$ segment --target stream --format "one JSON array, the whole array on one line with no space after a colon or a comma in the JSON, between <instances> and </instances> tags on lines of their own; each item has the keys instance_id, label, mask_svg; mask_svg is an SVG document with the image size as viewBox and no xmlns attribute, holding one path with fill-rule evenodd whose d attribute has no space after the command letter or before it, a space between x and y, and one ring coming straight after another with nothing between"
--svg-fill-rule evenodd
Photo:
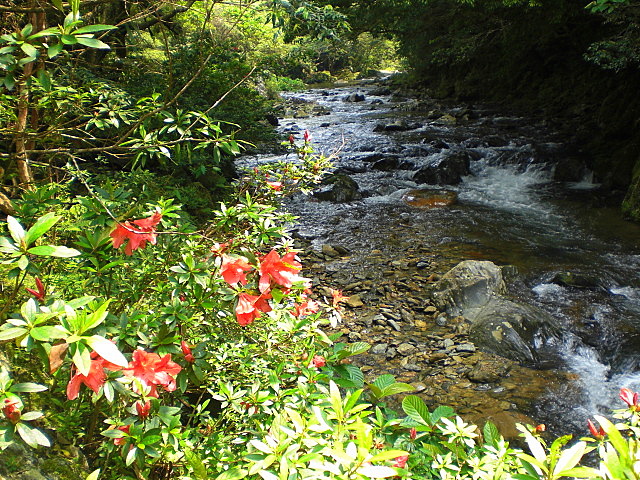
<instances>
[{"instance_id":1,"label":"stream","mask_svg":"<svg viewBox=\"0 0 640 480\"><path fill-rule=\"evenodd\" d=\"M559 359L551 369L565 372L564 381L552 381L529 402L526 413L538 421L585 434L586 418L623 406L617 397L621 386L640 391L640 226L624 221L616 208L598 200L600 191L585 168L573 182L555 180L556 162L575 155L543 121L502 114L480 105L457 105L402 97L374 83L286 94L288 102L309 108L286 112L297 117L280 119L279 132L301 139L306 128L317 151L329 153L343 145L335 169L351 178L359 185L355 198L346 202L321 201L301 196L288 200L286 208L299 217L294 234L308 241L314 250L321 251L323 245L340 245L349 251L349 256L334 263L333 274L345 283L366 279L374 285L385 278L385 268L375 263L374 256L400 266L410 251L414 264L441 275L464 259L489 260L499 265L514 265L519 273L518 296L552 314L570 331L553 343ZM460 152L468 159L469 169L455 185L424 185L413 177L424 165L437 165ZM423 188L445 188L458 194L456 203L424 209L406 203L412 191ZM249 165L281 158L273 155L240 158L239 165ZM419 284L422 272L409 269L406 275Z\"/></svg>"}]
</instances>

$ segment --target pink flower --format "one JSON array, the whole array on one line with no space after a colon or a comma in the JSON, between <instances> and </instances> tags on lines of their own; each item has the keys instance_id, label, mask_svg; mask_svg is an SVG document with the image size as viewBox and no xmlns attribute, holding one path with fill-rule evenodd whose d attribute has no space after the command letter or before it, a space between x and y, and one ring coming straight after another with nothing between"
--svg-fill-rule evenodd
<instances>
[{"instance_id":1,"label":"pink flower","mask_svg":"<svg viewBox=\"0 0 640 480\"><path fill-rule=\"evenodd\" d=\"M409 457L409 455L403 455L405 456L400 456L395 459L395 463L391 466L398 468L405 468Z\"/></svg>"},{"instance_id":2,"label":"pink flower","mask_svg":"<svg viewBox=\"0 0 640 480\"><path fill-rule=\"evenodd\" d=\"M82 383L97 394L107 379L104 368L113 371L118 371L123 368L110 362L101 357L95 351L90 354L92 358L88 375L84 375L78 371L72 376L67 386L66 392L69 400L75 400L78 396Z\"/></svg>"},{"instance_id":3,"label":"pink flower","mask_svg":"<svg viewBox=\"0 0 640 480\"><path fill-rule=\"evenodd\" d=\"M292 313L296 318L305 316L314 313L318 312L320 307L318 303L312 300L308 300L300 304L296 304Z\"/></svg>"},{"instance_id":4,"label":"pink flower","mask_svg":"<svg viewBox=\"0 0 640 480\"><path fill-rule=\"evenodd\" d=\"M185 341L183 341L185 340L181 341L181 349L185 359L188 363L193 363L195 362L195 358L192 353L191 349Z\"/></svg>"},{"instance_id":5,"label":"pink flower","mask_svg":"<svg viewBox=\"0 0 640 480\"><path fill-rule=\"evenodd\" d=\"M113 443L117 446L124 445L126 442L126 436L121 437L113 439ZM117 429L123 432L127 435L129 434L130 429L130 425L127 425L123 426L117 427Z\"/></svg>"},{"instance_id":6,"label":"pink flower","mask_svg":"<svg viewBox=\"0 0 640 480\"><path fill-rule=\"evenodd\" d=\"M272 297L268 292L260 295L253 295L242 292L238 297L238 302L235 309L237 321L239 325L244 326L251 324L256 319L260 317L261 313L265 313L271 311L271 307L267 300Z\"/></svg>"},{"instance_id":7,"label":"pink flower","mask_svg":"<svg viewBox=\"0 0 640 480\"><path fill-rule=\"evenodd\" d=\"M149 415L151 407L151 403L148 399L143 405L142 402L136 402L135 406L137 414L141 419L146 419Z\"/></svg>"},{"instance_id":8,"label":"pink flower","mask_svg":"<svg viewBox=\"0 0 640 480\"><path fill-rule=\"evenodd\" d=\"M275 191L279 191L282 190L283 186L282 182L272 181L266 181L266 183L269 187Z\"/></svg>"},{"instance_id":9,"label":"pink flower","mask_svg":"<svg viewBox=\"0 0 640 480\"><path fill-rule=\"evenodd\" d=\"M606 433L602 427L596 428L595 424L590 419L587 420L589 430L590 432L596 439L601 440L606 436Z\"/></svg>"},{"instance_id":10,"label":"pink flower","mask_svg":"<svg viewBox=\"0 0 640 480\"><path fill-rule=\"evenodd\" d=\"M319 368L326 366L326 358L320 355L315 355L312 360L312 362L311 362L314 367Z\"/></svg>"},{"instance_id":11,"label":"pink flower","mask_svg":"<svg viewBox=\"0 0 640 480\"><path fill-rule=\"evenodd\" d=\"M278 285L286 288L290 288L294 282L301 278L297 275L301 268L301 264L295 260L296 252L288 252L282 258L274 249L261 259L260 268L259 290L263 293L267 292L270 288L272 282Z\"/></svg>"},{"instance_id":12,"label":"pink flower","mask_svg":"<svg viewBox=\"0 0 640 480\"><path fill-rule=\"evenodd\" d=\"M115 230L111 232L112 242L114 248L119 248L127 239L128 241L124 251L126 255L132 255L133 251L139 248L145 248L147 240L152 244L156 244L157 236L156 231L154 227L160 222L162 215L160 212L156 212L150 217L143 219L135 220L132 222L126 221L118 224Z\"/></svg>"},{"instance_id":13,"label":"pink flower","mask_svg":"<svg viewBox=\"0 0 640 480\"><path fill-rule=\"evenodd\" d=\"M637 411L640 410L638 403L638 393L631 390L627 388L621 388L619 396L621 400L627 404L630 407Z\"/></svg>"},{"instance_id":14,"label":"pink flower","mask_svg":"<svg viewBox=\"0 0 640 480\"><path fill-rule=\"evenodd\" d=\"M332 306L337 309L340 308L340 303L346 303L349 299L349 297L343 295L341 290L330 289L332 296Z\"/></svg>"},{"instance_id":15,"label":"pink flower","mask_svg":"<svg viewBox=\"0 0 640 480\"><path fill-rule=\"evenodd\" d=\"M2 411L4 415L12 424L16 424L20 420L21 416L21 411L19 407L20 401L16 399L4 398L4 405Z\"/></svg>"},{"instance_id":16,"label":"pink flower","mask_svg":"<svg viewBox=\"0 0 640 480\"><path fill-rule=\"evenodd\" d=\"M147 396L158 398L158 394L156 386L160 385L166 390L170 392L176 390L176 385L175 376L181 371L182 367L171 360L170 353L162 357L155 353L149 353L139 348L133 352L132 359L127 368L123 369L123 373L128 377L135 377L146 387L150 387L150 391Z\"/></svg>"},{"instance_id":17,"label":"pink flower","mask_svg":"<svg viewBox=\"0 0 640 480\"><path fill-rule=\"evenodd\" d=\"M310 142L311 138L312 138L308 130L305 130L304 135L303 135L305 143L306 143Z\"/></svg>"},{"instance_id":18,"label":"pink flower","mask_svg":"<svg viewBox=\"0 0 640 480\"><path fill-rule=\"evenodd\" d=\"M245 257L241 257L233 258L224 254L222 257L223 258L220 273L226 282L231 285L235 284L239 282L243 285L246 285L247 281L245 272L251 271L253 268L248 262Z\"/></svg>"},{"instance_id":19,"label":"pink flower","mask_svg":"<svg viewBox=\"0 0 640 480\"><path fill-rule=\"evenodd\" d=\"M45 299L46 293L46 289L41 280L37 277L35 279L37 290L32 289L30 288L26 288L26 291L33 295L36 299L40 301L44 301Z\"/></svg>"},{"instance_id":20,"label":"pink flower","mask_svg":"<svg viewBox=\"0 0 640 480\"><path fill-rule=\"evenodd\" d=\"M295 143L295 139L293 135L294 134L290 134L290 135L288 139L291 145L293 145Z\"/></svg>"}]
</instances>

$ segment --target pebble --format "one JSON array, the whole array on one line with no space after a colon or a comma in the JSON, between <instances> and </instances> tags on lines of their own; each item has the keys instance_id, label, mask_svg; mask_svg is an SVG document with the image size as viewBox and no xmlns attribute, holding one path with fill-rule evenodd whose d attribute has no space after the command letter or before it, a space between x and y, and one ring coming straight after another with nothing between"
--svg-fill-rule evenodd
<instances>
[{"instance_id":1,"label":"pebble","mask_svg":"<svg viewBox=\"0 0 640 480\"><path fill-rule=\"evenodd\" d=\"M443 341L443 345L445 349L449 349L455 345L455 342L449 338L448 338Z\"/></svg>"},{"instance_id":2,"label":"pebble","mask_svg":"<svg viewBox=\"0 0 640 480\"><path fill-rule=\"evenodd\" d=\"M399 332L401 331L401 327L400 326L396 321L391 319L387 319L387 323L395 330Z\"/></svg>"},{"instance_id":3,"label":"pebble","mask_svg":"<svg viewBox=\"0 0 640 480\"><path fill-rule=\"evenodd\" d=\"M476 352L476 348L474 344L468 343L463 343L456 346L455 351L459 353L472 353Z\"/></svg>"},{"instance_id":4,"label":"pebble","mask_svg":"<svg viewBox=\"0 0 640 480\"><path fill-rule=\"evenodd\" d=\"M447 325L447 319L445 315L441 315L437 317L435 322L437 326L443 327Z\"/></svg>"},{"instance_id":5,"label":"pebble","mask_svg":"<svg viewBox=\"0 0 640 480\"><path fill-rule=\"evenodd\" d=\"M416 350L415 346L409 343L403 343L398 346L397 350L399 354L404 356L408 355L412 353Z\"/></svg>"},{"instance_id":6,"label":"pebble","mask_svg":"<svg viewBox=\"0 0 640 480\"><path fill-rule=\"evenodd\" d=\"M388 343L379 343L381 344L374 345L371 349L371 353L381 355L385 354L388 347Z\"/></svg>"}]
</instances>

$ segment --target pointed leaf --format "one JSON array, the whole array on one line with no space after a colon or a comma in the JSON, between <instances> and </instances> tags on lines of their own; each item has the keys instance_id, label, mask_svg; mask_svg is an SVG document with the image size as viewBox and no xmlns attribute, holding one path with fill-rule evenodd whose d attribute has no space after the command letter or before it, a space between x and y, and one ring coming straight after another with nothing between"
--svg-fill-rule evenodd
<instances>
[{"instance_id":1,"label":"pointed leaf","mask_svg":"<svg viewBox=\"0 0 640 480\"><path fill-rule=\"evenodd\" d=\"M33 58L37 57L38 53L38 51L34 46L26 42L21 45L21 50L29 57L33 57Z\"/></svg>"},{"instance_id":2,"label":"pointed leaf","mask_svg":"<svg viewBox=\"0 0 640 480\"><path fill-rule=\"evenodd\" d=\"M0 341L4 341L9 340L16 338L22 337L22 336L27 334L27 329L19 327L13 327L9 328L0 330Z\"/></svg>"},{"instance_id":3,"label":"pointed leaf","mask_svg":"<svg viewBox=\"0 0 640 480\"><path fill-rule=\"evenodd\" d=\"M45 233L52 228L54 224L58 222L62 217L51 213L45 215L37 219L37 220L32 227L27 230L25 237L25 241L26 245L30 245L33 243Z\"/></svg>"},{"instance_id":4,"label":"pointed leaf","mask_svg":"<svg viewBox=\"0 0 640 480\"><path fill-rule=\"evenodd\" d=\"M429 426L431 421L430 413L424 402L420 397L413 395L404 398L402 402L402 407L405 412L410 418L418 423Z\"/></svg>"},{"instance_id":5,"label":"pointed leaf","mask_svg":"<svg viewBox=\"0 0 640 480\"><path fill-rule=\"evenodd\" d=\"M42 246L32 247L27 251L31 254L42 256L50 256L62 258L68 258L77 256L81 255L81 252L73 248L63 246L43 245Z\"/></svg>"},{"instance_id":6,"label":"pointed leaf","mask_svg":"<svg viewBox=\"0 0 640 480\"><path fill-rule=\"evenodd\" d=\"M215 480L240 480L247 477L248 471L237 467L235 467L228 470L217 476Z\"/></svg>"},{"instance_id":7,"label":"pointed leaf","mask_svg":"<svg viewBox=\"0 0 640 480\"><path fill-rule=\"evenodd\" d=\"M90 25L84 26L72 32L72 34L76 35L81 34L91 33L109 30L117 29L118 28L112 25L97 24Z\"/></svg>"},{"instance_id":8,"label":"pointed leaf","mask_svg":"<svg viewBox=\"0 0 640 480\"><path fill-rule=\"evenodd\" d=\"M414 391L415 389L414 387L408 384L400 382L397 382L384 388L382 392L382 397L385 397L401 393L404 393Z\"/></svg>"},{"instance_id":9,"label":"pointed leaf","mask_svg":"<svg viewBox=\"0 0 640 480\"><path fill-rule=\"evenodd\" d=\"M380 462L388 460L407 455L409 455L409 453L405 451L399 450L388 450L383 452L379 453L368 459L369 462Z\"/></svg>"},{"instance_id":10,"label":"pointed leaf","mask_svg":"<svg viewBox=\"0 0 640 480\"><path fill-rule=\"evenodd\" d=\"M82 375L88 376L90 371L91 364L90 351L84 344L80 343L76 343L76 350L72 357L74 363Z\"/></svg>"},{"instance_id":11,"label":"pointed leaf","mask_svg":"<svg viewBox=\"0 0 640 480\"><path fill-rule=\"evenodd\" d=\"M586 443L581 441L577 443L568 449L563 451L560 456L555 466L554 471L554 475L559 475L559 473L565 470L569 470L575 467L581 459L585 452Z\"/></svg>"},{"instance_id":12,"label":"pointed leaf","mask_svg":"<svg viewBox=\"0 0 640 480\"><path fill-rule=\"evenodd\" d=\"M38 411L31 411L33 412L28 412L24 414L21 416L21 420L26 421L31 421L36 420L43 417L44 415L42 412Z\"/></svg>"},{"instance_id":13,"label":"pointed leaf","mask_svg":"<svg viewBox=\"0 0 640 480\"><path fill-rule=\"evenodd\" d=\"M61 43L57 43L49 46L47 52L49 58L53 58L60 54L65 46Z\"/></svg>"},{"instance_id":14,"label":"pointed leaf","mask_svg":"<svg viewBox=\"0 0 640 480\"><path fill-rule=\"evenodd\" d=\"M391 385L395 382L395 378L393 375L389 374L379 375L374 381L373 384L377 386L380 390L383 390L390 385Z\"/></svg>"},{"instance_id":15,"label":"pointed leaf","mask_svg":"<svg viewBox=\"0 0 640 480\"><path fill-rule=\"evenodd\" d=\"M25 246L25 238L26 232L17 220L13 217L9 215L7 218L7 225L11 236L16 244L20 246Z\"/></svg>"},{"instance_id":16,"label":"pointed leaf","mask_svg":"<svg viewBox=\"0 0 640 480\"><path fill-rule=\"evenodd\" d=\"M86 331L96 327L102 323L107 317L108 313L107 309L111 300L109 299L102 304L98 309L91 314L86 317L84 325L82 327L82 333Z\"/></svg>"},{"instance_id":17,"label":"pointed leaf","mask_svg":"<svg viewBox=\"0 0 640 480\"><path fill-rule=\"evenodd\" d=\"M92 48L101 49L110 49L109 45L97 39L88 37L76 37L78 43Z\"/></svg>"},{"instance_id":18,"label":"pointed leaf","mask_svg":"<svg viewBox=\"0 0 640 480\"><path fill-rule=\"evenodd\" d=\"M67 351L70 345L66 343L61 344L52 346L49 355L50 373L55 373L60 367L63 363L66 356Z\"/></svg>"},{"instance_id":19,"label":"pointed leaf","mask_svg":"<svg viewBox=\"0 0 640 480\"><path fill-rule=\"evenodd\" d=\"M87 476L85 480L98 480L101 469L97 469L95 470ZM55 0L51 0L55 3L57 1ZM59 2L60 2L60 0L56 0ZM60 9L62 9L61 6Z\"/></svg>"},{"instance_id":20,"label":"pointed leaf","mask_svg":"<svg viewBox=\"0 0 640 480\"><path fill-rule=\"evenodd\" d=\"M115 344L109 340L98 335L91 336L87 340L88 345L92 348L104 359L116 365L123 367L127 367L129 362L119 350Z\"/></svg>"},{"instance_id":21,"label":"pointed leaf","mask_svg":"<svg viewBox=\"0 0 640 480\"><path fill-rule=\"evenodd\" d=\"M51 446L51 442L42 432L35 428L20 422L16 424L16 429L23 440L30 446L35 448L39 445L48 447Z\"/></svg>"},{"instance_id":22,"label":"pointed leaf","mask_svg":"<svg viewBox=\"0 0 640 480\"><path fill-rule=\"evenodd\" d=\"M40 327L33 328L30 332L31 337L38 341L44 342L48 342L52 340L57 340L65 338L70 334L66 331L60 326L44 326Z\"/></svg>"},{"instance_id":23,"label":"pointed leaf","mask_svg":"<svg viewBox=\"0 0 640 480\"><path fill-rule=\"evenodd\" d=\"M26 383L21 383L15 384L10 387L10 391L16 393L32 393L46 391L47 387L39 384L28 382L24 382Z\"/></svg>"},{"instance_id":24,"label":"pointed leaf","mask_svg":"<svg viewBox=\"0 0 640 480\"><path fill-rule=\"evenodd\" d=\"M394 468L385 466L377 466L369 465L358 468L357 473L373 479L378 478L386 478L393 477L398 475L398 471Z\"/></svg>"}]
</instances>

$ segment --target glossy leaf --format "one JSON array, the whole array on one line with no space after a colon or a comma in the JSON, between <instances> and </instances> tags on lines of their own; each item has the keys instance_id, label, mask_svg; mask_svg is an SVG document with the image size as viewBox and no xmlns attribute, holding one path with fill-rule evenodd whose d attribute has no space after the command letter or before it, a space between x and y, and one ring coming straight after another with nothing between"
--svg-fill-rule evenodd
<instances>
[{"instance_id":1,"label":"glossy leaf","mask_svg":"<svg viewBox=\"0 0 640 480\"><path fill-rule=\"evenodd\" d=\"M28 250L28 253L41 256L50 256L62 258L68 258L78 256L82 253L75 249L64 246L43 245L41 246L33 247Z\"/></svg>"},{"instance_id":2,"label":"glossy leaf","mask_svg":"<svg viewBox=\"0 0 640 480\"><path fill-rule=\"evenodd\" d=\"M106 338L96 335L88 338L87 341L88 345L92 348L104 359L116 365L123 367L127 367L129 362L119 350L115 344Z\"/></svg>"},{"instance_id":3,"label":"glossy leaf","mask_svg":"<svg viewBox=\"0 0 640 480\"><path fill-rule=\"evenodd\" d=\"M25 243L30 246L33 243L45 233L51 229L62 217L51 213L45 215L37 219L37 220L32 227L27 230L25 237Z\"/></svg>"}]
</instances>

